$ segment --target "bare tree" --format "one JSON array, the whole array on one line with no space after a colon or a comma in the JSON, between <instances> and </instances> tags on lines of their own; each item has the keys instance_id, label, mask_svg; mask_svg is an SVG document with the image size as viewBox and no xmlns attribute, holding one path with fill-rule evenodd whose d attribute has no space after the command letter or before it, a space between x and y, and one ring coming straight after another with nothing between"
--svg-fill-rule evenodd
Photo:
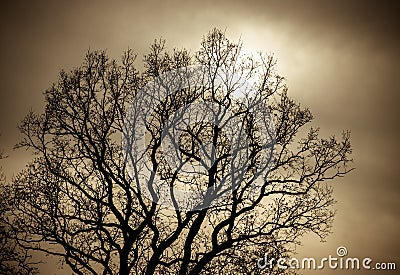
<instances>
[{"instance_id":1,"label":"bare tree","mask_svg":"<svg viewBox=\"0 0 400 275\"><path fill-rule=\"evenodd\" d=\"M0 168L0 273L5 275L22 274L20 275L36 274L37 270L31 261L31 257L28 253L28 251L20 247L16 241L12 229L8 226L9 222L8 217L10 211L13 205L10 199L9 187L6 183L6 178L1 167ZM6 158L3 152L0 150L0 160Z\"/></svg>"},{"instance_id":2,"label":"bare tree","mask_svg":"<svg viewBox=\"0 0 400 275\"><path fill-rule=\"evenodd\" d=\"M333 137L323 139L318 137L318 129L303 127L312 120L311 112L288 97L284 79L276 73L274 57L266 55L244 56L241 52L242 44L229 41L221 31L215 29L203 38L200 50L193 55L185 50L166 51L164 41L156 41L144 59L144 69L141 73L135 66L136 55L129 51L124 54L121 64L109 59L105 52L88 52L82 66L68 73L61 72L59 81L46 91L46 108L43 114L29 113L19 127L25 139L17 146L32 149L35 157L14 179L12 196L16 203L13 212L14 224L30 234L18 234L17 241L25 248L58 256L78 274L241 274L258 273L257 259L267 251L272 255L287 255L305 233L312 232L323 238L329 233L334 213L331 207L334 202L331 188L325 182L347 173L351 147L347 131L340 140ZM273 269L269 273L276 274L282 271Z\"/></svg>"}]
</instances>

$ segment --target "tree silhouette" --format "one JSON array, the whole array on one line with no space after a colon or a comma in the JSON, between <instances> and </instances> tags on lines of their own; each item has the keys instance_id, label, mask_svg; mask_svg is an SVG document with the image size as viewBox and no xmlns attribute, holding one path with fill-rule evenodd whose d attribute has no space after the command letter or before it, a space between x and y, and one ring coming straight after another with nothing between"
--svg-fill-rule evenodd
<instances>
[{"instance_id":1,"label":"tree silhouette","mask_svg":"<svg viewBox=\"0 0 400 275\"><path fill-rule=\"evenodd\" d=\"M59 81L45 92L46 106L43 114L29 113L19 126L24 138L16 147L31 149L35 158L15 177L11 194L14 202L11 225L27 233L16 235L17 240L24 248L58 256L78 274L245 274L261 272L255 262L268 251L272 255L286 255L305 233L312 232L323 238L329 233L334 213L331 207L334 202L331 188L325 182L348 173L351 149L348 131L339 140L334 137L320 139L317 129L303 127L312 120L311 112L288 97L284 79L276 73L274 57L266 55L245 56L241 53L242 45L228 40L220 30L215 29L202 39L200 50L192 54L185 50L167 51L163 40L156 41L144 57L144 70L136 69L136 55L130 50L124 54L121 63L108 59L106 52L88 52L82 66L69 72L61 71ZM282 270L269 270L271 274L279 274Z\"/></svg>"},{"instance_id":2,"label":"tree silhouette","mask_svg":"<svg viewBox=\"0 0 400 275\"><path fill-rule=\"evenodd\" d=\"M8 215L12 204L9 200L10 196L9 187L6 183L6 179L1 166L0 168L0 273L6 275L22 274L20 275L36 274L37 270L31 261L31 257L28 253L28 251L19 246L14 236L15 232L7 225L9 224ZM1 150L0 152L0 160L6 158Z\"/></svg>"}]
</instances>

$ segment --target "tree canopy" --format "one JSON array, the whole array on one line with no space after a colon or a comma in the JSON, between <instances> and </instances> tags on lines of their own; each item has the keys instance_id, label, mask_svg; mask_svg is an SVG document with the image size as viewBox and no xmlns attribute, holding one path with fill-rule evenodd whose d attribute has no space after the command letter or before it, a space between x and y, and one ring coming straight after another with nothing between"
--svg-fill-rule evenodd
<instances>
[{"instance_id":1,"label":"tree canopy","mask_svg":"<svg viewBox=\"0 0 400 275\"><path fill-rule=\"evenodd\" d=\"M272 55L261 54L248 56L242 53L242 42L231 42L221 30L213 29L203 38L200 49L192 54L186 49L167 51L164 40L156 40L143 60L145 64L141 70L133 50L126 51L120 62L110 59L105 51L88 51L82 65L69 72L62 71L58 81L45 92L45 111L39 115L31 111L18 126L24 137L17 147L32 150L34 158L14 179L12 185L12 219L10 223L19 244L27 250L40 251L57 256L79 274L258 274L257 259L268 251L270 255L287 255L304 234L313 232L323 239L330 231L334 215L332 189L326 182L349 172L351 150L349 133L345 131L341 137L319 138L319 129L308 126L313 118L311 111L289 97L285 79L276 72L276 61ZM270 270L271 275L285 270Z\"/></svg>"}]
</instances>

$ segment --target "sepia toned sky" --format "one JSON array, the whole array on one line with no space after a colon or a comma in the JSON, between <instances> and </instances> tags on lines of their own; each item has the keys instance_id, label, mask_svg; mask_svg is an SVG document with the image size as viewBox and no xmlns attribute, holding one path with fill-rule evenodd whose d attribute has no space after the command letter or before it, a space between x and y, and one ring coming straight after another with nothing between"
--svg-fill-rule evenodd
<instances>
[{"instance_id":1,"label":"sepia toned sky","mask_svg":"<svg viewBox=\"0 0 400 275\"><path fill-rule=\"evenodd\" d=\"M13 151L12 147L20 138L16 125L30 109L40 113L44 105L43 91L56 81L61 68L68 70L81 64L86 51L90 49L106 49L112 58L119 58L129 46L140 55L145 53L155 38L166 38L168 47L187 48L194 52L199 48L201 39L211 28L216 27L226 30L227 36L233 40L242 39L246 52L263 51L273 53L278 60L278 70L287 80L290 95L311 109L315 117L313 126L320 126L322 135L340 134L345 129L351 129L355 170L350 174L334 182L337 214L332 233L323 244L313 235L305 236L303 245L298 248L299 256L320 258L335 255L337 246L346 246L351 257L369 257L376 261L386 262L394 261L400 269L400 241L398 237L400 230L400 128L400 115L399 22L397 1L217 1L166 1L92 1L36 1L1 1L0 6L0 145L10 157L1 163L9 178L24 166L28 156L25 152ZM61 274L50 264L43 268L43 274ZM343 274L355 271L324 270L324 274ZM370 274L397 274L389 271L380 272L375 271Z\"/></svg>"}]
</instances>

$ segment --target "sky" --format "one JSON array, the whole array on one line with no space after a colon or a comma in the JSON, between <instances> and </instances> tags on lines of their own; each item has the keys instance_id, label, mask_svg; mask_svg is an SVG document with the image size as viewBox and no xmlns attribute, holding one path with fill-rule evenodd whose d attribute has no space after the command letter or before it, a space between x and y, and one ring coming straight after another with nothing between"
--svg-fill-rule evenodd
<instances>
[{"instance_id":1,"label":"sky","mask_svg":"<svg viewBox=\"0 0 400 275\"><path fill-rule=\"evenodd\" d=\"M355 171L333 182L337 213L332 233L323 244L313 235L306 236L297 256L320 258L336 254L336 247L345 246L352 257L368 257L381 262L396 262L400 269L400 242L397 237L400 227L400 188L399 149L400 89L398 10L397 1L214 1L168 1L67 1L2 1L0 11L0 144L9 158L1 163L9 178L24 167L29 154L11 149L21 138L16 126L30 109L41 113L44 106L43 92L55 82L61 69L69 70L80 65L88 49L106 49L110 56L118 59L126 49L131 48L141 56L146 53L154 39L165 38L169 48L187 48L193 53L199 48L202 37L215 26L224 30L231 40L242 39L245 52L263 51L274 54L278 61L278 72L286 78L290 95L312 111L315 117L312 125L321 127L322 135L340 135L343 130L351 130ZM43 274L55 274L54 266L48 265ZM347 272L327 270L323 274L343 274ZM389 271L383 272L372 271L372 274L395 274Z\"/></svg>"}]
</instances>

